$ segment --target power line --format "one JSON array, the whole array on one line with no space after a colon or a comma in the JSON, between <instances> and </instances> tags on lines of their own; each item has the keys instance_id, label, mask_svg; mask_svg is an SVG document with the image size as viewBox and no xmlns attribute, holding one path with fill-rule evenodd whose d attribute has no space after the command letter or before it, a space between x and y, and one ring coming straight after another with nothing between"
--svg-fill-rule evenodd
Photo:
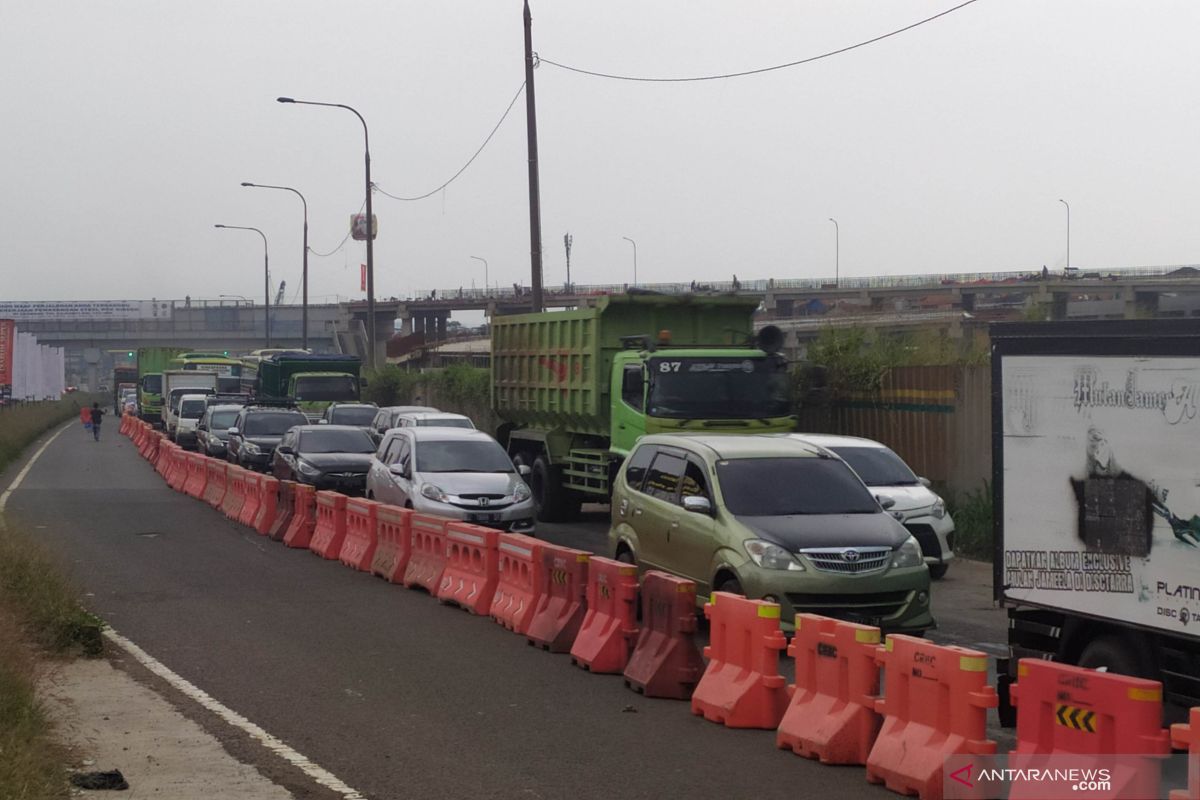
<instances>
[{"instance_id":1,"label":"power line","mask_svg":"<svg viewBox=\"0 0 1200 800\"><path fill-rule=\"evenodd\" d=\"M318 257L328 257L333 255L340 251L352 234L352 230L350 230L336 247L326 253L319 252L311 247L309 248L309 252ZM357 213L362 213L365 206L365 198L364 200Z\"/></svg>"},{"instance_id":2,"label":"power line","mask_svg":"<svg viewBox=\"0 0 1200 800\"><path fill-rule=\"evenodd\" d=\"M465 164L444 183L432 190L422 195L410 197L402 197L390 194L381 188L378 184L374 184L374 188L384 195L392 199L402 201L415 201L427 198L442 190L464 173L482 152L490 142L505 120L525 88L526 83L522 82L506 109L496 124L480 146Z\"/></svg>"},{"instance_id":3,"label":"power line","mask_svg":"<svg viewBox=\"0 0 1200 800\"><path fill-rule=\"evenodd\" d=\"M861 42L817 55L782 64L739 72L700 76L669 78L645 77L611 74L571 66L540 57L537 61L565 70L590 76L625 81L671 83L706 81L742 77L774 71L810 63L854 50L900 34L952 13L974 3L979 0L966 0L960 4L939 13L906 26Z\"/></svg>"}]
</instances>

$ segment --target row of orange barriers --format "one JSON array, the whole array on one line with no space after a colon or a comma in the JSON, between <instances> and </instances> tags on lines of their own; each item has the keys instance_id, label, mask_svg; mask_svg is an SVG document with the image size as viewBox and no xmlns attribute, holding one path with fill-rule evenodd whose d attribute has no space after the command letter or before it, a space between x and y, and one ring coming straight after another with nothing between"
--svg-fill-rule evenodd
<instances>
[{"instance_id":1,"label":"row of orange barriers","mask_svg":"<svg viewBox=\"0 0 1200 800\"><path fill-rule=\"evenodd\" d=\"M204 501L259 533L410 588L422 588L440 601L492 619L540 648L570 655L575 664L592 672L623 675L626 685L645 696L690 699L692 713L728 727L775 729L777 747L826 764L864 765L866 780L905 795L942 799L948 767L957 758L994 756L998 747L986 734L986 714L999 700L988 680L988 657L982 652L901 635L881 636L880 629L809 614L797 615L790 645L779 628L780 605L716 591L703 609L710 626L710 643L701 654L696 645L695 584L658 571L646 572L639 591L637 567L546 542L278 480L179 449L144 424L126 417L121 428L173 488ZM1094 797L1160 797L1158 759L1174 745L1191 751L1189 790L1171 793L1171 800L1200 800L1200 709L1193 709L1189 724L1161 729L1162 691L1156 682L1036 660L1022 660L1012 695L1018 708L1017 743L1009 765L1046 769L1060 756L1091 759L1100 767L1108 755L1144 756L1113 771L1111 793L1090 793ZM1036 798L1045 787L1013 780L1004 790L1009 798ZM783 651L795 661L795 680L789 686L778 668Z\"/></svg>"}]
</instances>

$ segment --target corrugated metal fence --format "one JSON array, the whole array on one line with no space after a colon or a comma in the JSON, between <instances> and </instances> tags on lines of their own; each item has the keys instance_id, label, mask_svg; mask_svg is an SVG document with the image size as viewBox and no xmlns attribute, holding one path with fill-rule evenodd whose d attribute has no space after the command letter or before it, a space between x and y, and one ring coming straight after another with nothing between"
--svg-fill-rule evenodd
<instances>
[{"instance_id":1,"label":"corrugated metal fence","mask_svg":"<svg viewBox=\"0 0 1200 800\"><path fill-rule=\"evenodd\" d=\"M799 415L800 431L861 436L882 442L902 456L917 473L957 493L978 489L991 477L990 368L986 366L895 367L884 376L879 391L833 399L829 404L802 408Z\"/></svg>"}]
</instances>

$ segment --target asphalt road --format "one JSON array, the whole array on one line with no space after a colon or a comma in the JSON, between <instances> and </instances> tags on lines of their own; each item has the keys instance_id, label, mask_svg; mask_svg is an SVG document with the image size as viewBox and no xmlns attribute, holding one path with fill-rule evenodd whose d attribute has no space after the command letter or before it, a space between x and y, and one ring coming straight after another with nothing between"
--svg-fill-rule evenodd
<instances>
[{"instance_id":1,"label":"asphalt road","mask_svg":"<svg viewBox=\"0 0 1200 800\"><path fill-rule=\"evenodd\" d=\"M492 622L314 556L261 538L199 502L170 490L111 424L100 444L72 426L47 449L9 501L10 517L36 534L72 568L96 613L160 662L372 798L442 797L505 798L777 797L888 798L896 795L865 783L863 769L822 766L774 748L773 732L729 730L691 715L687 702L645 699L625 688L619 676L596 676L574 667L567 656L544 653ZM959 565L933 591L941 627L935 638L965 644L1000 643L1004 633L1003 616L990 608L989 572L979 565ZM603 552L604 516L593 513L586 522L543 530L545 538Z\"/></svg>"}]
</instances>

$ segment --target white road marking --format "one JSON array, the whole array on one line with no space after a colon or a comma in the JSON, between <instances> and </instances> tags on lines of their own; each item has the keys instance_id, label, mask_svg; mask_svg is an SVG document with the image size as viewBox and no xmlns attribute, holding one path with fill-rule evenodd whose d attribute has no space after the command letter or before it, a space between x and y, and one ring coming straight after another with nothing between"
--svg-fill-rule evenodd
<instances>
[{"instance_id":1,"label":"white road marking","mask_svg":"<svg viewBox=\"0 0 1200 800\"><path fill-rule=\"evenodd\" d=\"M20 471L12 482L0 495L0 529L5 528L4 513L10 495L17 490L30 470L42 454L54 440L66 430L75 424L73 420L66 423L45 442L34 454Z\"/></svg>"},{"instance_id":2,"label":"white road marking","mask_svg":"<svg viewBox=\"0 0 1200 800\"><path fill-rule=\"evenodd\" d=\"M274 753L295 766L316 782L343 796L347 800L365 800L364 796L332 774L241 715L225 706L206 693L166 667L135 644L110 628L105 628L104 636L126 651L145 667L188 697L215 714L228 724L248 734Z\"/></svg>"}]
</instances>

